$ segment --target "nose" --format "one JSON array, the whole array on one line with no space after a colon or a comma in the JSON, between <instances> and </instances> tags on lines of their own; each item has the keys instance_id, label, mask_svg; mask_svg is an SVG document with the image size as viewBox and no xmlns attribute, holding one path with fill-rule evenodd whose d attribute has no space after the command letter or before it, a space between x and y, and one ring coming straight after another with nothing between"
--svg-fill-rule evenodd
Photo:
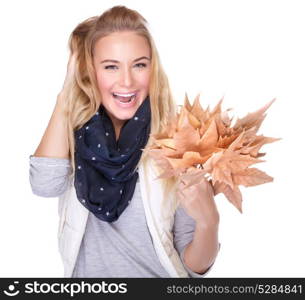
<instances>
[{"instance_id":1,"label":"nose","mask_svg":"<svg viewBox=\"0 0 305 300\"><path fill-rule=\"evenodd\" d=\"M122 70L120 78L120 84L123 86L128 87L132 86L133 82L133 76L131 70L128 68L126 68Z\"/></svg>"}]
</instances>

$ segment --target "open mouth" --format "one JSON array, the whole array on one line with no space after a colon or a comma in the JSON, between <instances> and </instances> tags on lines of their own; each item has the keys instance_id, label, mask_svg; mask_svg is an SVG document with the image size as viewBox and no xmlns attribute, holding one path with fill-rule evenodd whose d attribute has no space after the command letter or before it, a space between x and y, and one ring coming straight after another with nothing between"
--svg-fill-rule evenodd
<instances>
[{"instance_id":1,"label":"open mouth","mask_svg":"<svg viewBox=\"0 0 305 300\"><path fill-rule=\"evenodd\" d=\"M112 93L112 96L117 100L122 103L130 103L135 100L137 93L122 94L120 93Z\"/></svg>"}]
</instances>

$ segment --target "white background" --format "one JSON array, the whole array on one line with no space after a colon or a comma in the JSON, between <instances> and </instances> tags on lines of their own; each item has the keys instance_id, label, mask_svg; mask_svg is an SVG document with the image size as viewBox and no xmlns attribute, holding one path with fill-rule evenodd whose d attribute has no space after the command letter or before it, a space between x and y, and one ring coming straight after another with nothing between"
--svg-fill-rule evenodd
<instances>
[{"instance_id":1,"label":"white background","mask_svg":"<svg viewBox=\"0 0 305 300\"><path fill-rule=\"evenodd\" d=\"M290 277L305 276L304 198L304 114L305 88L304 1L217 1L92 1L1 1L0 7L1 37L1 66L0 70L1 90L1 198L0 221L1 240L0 253L0 277L63 277L63 269L57 246L57 198L44 198L33 195L29 182L29 155L34 153L48 123L65 76L68 54L68 37L77 24L89 17L98 15L115 4L123 4L140 12L148 21L177 102L182 103L186 91L192 99L201 91L201 103L205 108L209 103L212 107L224 96L223 108L233 107L236 116L241 116L258 109L271 100L277 98L270 108L259 132L265 136L282 137L281 141L263 146L262 151L267 153L265 162L255 166L275 178L272 183L242 189L243 199L243 214L239 213L224 197L217 195L216 200L221 215L220 234L221 249L209 277Z\"/></svg>"}]
</instances>

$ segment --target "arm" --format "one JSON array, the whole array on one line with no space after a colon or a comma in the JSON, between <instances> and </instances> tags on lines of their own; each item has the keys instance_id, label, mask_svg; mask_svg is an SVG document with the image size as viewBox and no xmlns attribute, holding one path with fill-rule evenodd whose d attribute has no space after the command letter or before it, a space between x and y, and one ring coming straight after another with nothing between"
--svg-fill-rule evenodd
<instances>
[{"instance_id":1,"label":"arm","mask_svg":"<svg viewBox=\"0 0 305 300\"><path fill-rule=\"evenodd\" d=\"M32 191L35 195L42 197L57 197L64 193L68 187L69 181L69 177L72 172L72 168L69 160L70 159L62 158L37 157L30 155L30 163L29 178Z\"/></svg>"},{"instance_id":2,"label":"arm","mask_svg":"<svg viewBox=\"0 0 305 300\"><path fill-rule=\"evenodd\" d=\"M57 100L56 105L48 125L38 147L33 155L30 155L30 163L29 178L32 190L35 195L43 197L56 197L62 194L68 188L68 176L70 172L69 151L68 136L66 124L66 120L62 103L64 97L59 93Z\"/></svg>"},{"instance_id":3,"label":"arm","mask_svg":"<svg viewBox=\"0 0 305 300\"><path fill-rule=\"evenodd\" d=\"M68 136L66 124L66 120L62 103L64 97L59 93L57 100L52 116L39 145L34 154L35 155L30 155L30 163L29 178L32 190L35 195L43 197L56 197L62 194L68 188L68 180L71 170L69 158L69 151Z\"/></svg>"},{"instance_id":4,"label":"arm","mask_svg":"<svg viewBox=\"0 0 305 300\"><path fill-rule=\"evenodd\" d=\"M67 119L65 113L64 107L64 103L66 96L66 92L69 90L74 78L76 54L72 54L69 59L67 68L67 72L62 90L58 95L55 107L52 114L47 127L38 147L35 152L33 156L44 157L65 158L69 158L69 147L68 138Z\"/></svg>"},{"instance_id":5,"label":"arm","mask_svg":"<svg viewBox=\"0 0 305 300\"><path fill-rule=\"evenodd\" d=\"M208 269L214 262L218 253L219 248L218 235L218 225L208 227L202 226L196 222L196 225L193 240L186 247L184 253L184 259L187 266L194 272L201 274L205 273Z\"/></svg>"},{"instance_id":6,"label":"arm","mask_svg":"<svg viewBox=\"0 0 305 300\"><path fill-rule=\"evenodd\" d=\"M33 155L30 155L30 166L29 177L32 190L33 193L39 196L46 197L55 197L60 195L67 189L69 176L72 170L69 159L69 149L68 136L67 119L65 114L64 103L66 99L66 91L68 91L74 75L75 59L75 55L71 55L69 61L65 81L61 91L58 95L55 107L47 127L38 147Z\"/></svg>"},{"instance_id":7,"label":"arm","mask_svg":"<svg viewBox=\"0 0 305 300\"><path fill-rule=\"evenodd\" d=\"M37 148L33 156L43 157L64 158L69 158L69 146L68 141L67 122L62 102L63 102L63 95L59 93L56 103L55 107L47 127L38 147Z\"/></svg>"},{"instance_id":8,"label":"arm","mask_svg":"<svg viewBox=\"0 0 305 300\"><path fill-rule=\"evenodd\" d=\"M174 239L174 245L176 249L180 256L182 262L190 276L194 278L202 278L206 276L212 265L209 266L208 270L200 270L197 266L201 264L201 260L204 259L205 253L210 246L208 245L209 241L205 239L201 239L201 234L198 235L199 239L197 237L197 233L201 232L201 228L197 224L193 218L188 215L181 205L177 209L175 213L173 229ZM185 253L187 248L189 248L193 241L195 241L193 245L199 244L200 248L198 253L190 252L189 256L196 259L194 268L189 262L189 259L185 257ZM196 262L198 258L199 262ZM215 256L216 258L217 252Z\"/></svg>"},{"instance_id":9,"label":"arm","mask_svg":"<svg viewBox=\"0 0 305 300\"><path fill-rule=\"evenodd\" d=\"M181 180L177 191L177 195L180 203L188 216L192 218L193 221L194 233L191 241L187 244L182 253L182 258L185 264L189 269L198 274L203 274L212 266L218 253L219 247L218 237L219 215L214 199L214 192L210 183L203 177L195 183L190 184L187 179Z\"/></svg>"}]
</instances>

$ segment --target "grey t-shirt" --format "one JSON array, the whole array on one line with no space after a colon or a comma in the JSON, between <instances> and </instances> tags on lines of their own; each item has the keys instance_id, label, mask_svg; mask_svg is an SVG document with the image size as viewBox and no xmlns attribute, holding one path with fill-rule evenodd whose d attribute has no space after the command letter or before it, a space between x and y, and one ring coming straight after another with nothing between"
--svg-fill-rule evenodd
<instances>
[{"instance_id":1,"label":"grey t-shirt","mask_svg":"<svg viewBox=\"0 0 305 300\"><path fill-rule=\"evenodd\" d=\"M72 277L103 277L107 278L114 277L170 277L160 262L155 251L148 227L146 221L145 214L141 197L139 179L138 179L132 200L129 205L121 215L119 219L111 223L101 221L90 212L75 266ZM43 197L57 197L64 193L68 186L68 178L72 170L69 159L59 158L37 157L30 155L30 169L29 176L32 192L36 195ZM200 278L204 277L208 271L203 274L199 274L194 272L185 265L184 258L184 251L186 247L192 240L195 228L195 221L179 206L176 211L175 215L173 231L174 237L174 246L181 258L182 262L190 276Z\"/></svg>"}]
</instances>

